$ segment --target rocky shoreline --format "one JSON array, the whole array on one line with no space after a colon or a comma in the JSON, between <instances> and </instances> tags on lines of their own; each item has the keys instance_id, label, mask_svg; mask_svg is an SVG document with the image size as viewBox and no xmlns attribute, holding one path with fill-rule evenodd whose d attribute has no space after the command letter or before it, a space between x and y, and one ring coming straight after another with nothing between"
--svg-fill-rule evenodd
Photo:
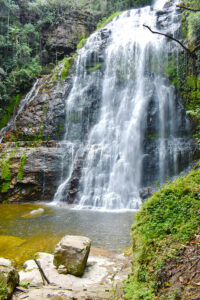
<instances>
[{"instance_id":1,"label":"rocky shoreline","mask_svg":"<svg viewBox=\"0 0 200 300\"><path fill-rule=\"evenodd\" d=\"M23 269L17 272L10 260L1 258L0 261L0 278L4 285L5 295L1 295L2 299L8 299L17 300L21 299L38 300L52 299L57 300L74 299L121 299L123 293L122 286L123 281L127 279L127 277L131 270L131 258L120 252L96 248L91 248L91 253L89 256L91 242L88 238L77 236L65 236L57 245L53 254L41 252L36 253L34 259L26 261L23 266Z\"/></svg>"},{"instance_id":2,"label":"rocky shoreline","mask_svg":"<svg viewBox=\"0 0 200 300\"><path fill-rule=\"evenodd\" d=\"M92 249L92 253L89 257L87 265L83 277L76 277L72 275L65 275L57 273L55 266L53 266L53 255L45 253L39 253L40 258L38 260L51 283L48 285L44 285L40 274L35 264L34 266L34 261L29 261L25 263L27 267L26 271L20 271L21 285L16 290L11 300L26 299L31 300L60 299L58 300L77 299L79 300L84 299L103 299L120 299L123 293L122 288L122 283L127 277L131 270L131 262L130 258L126 257L121 253L121 254L110 251L96 249ZM23 287L23 283L31 282L26 287ZM30 282L30 281L31 277L35 279Z\"/></svg>"}]
</instances>

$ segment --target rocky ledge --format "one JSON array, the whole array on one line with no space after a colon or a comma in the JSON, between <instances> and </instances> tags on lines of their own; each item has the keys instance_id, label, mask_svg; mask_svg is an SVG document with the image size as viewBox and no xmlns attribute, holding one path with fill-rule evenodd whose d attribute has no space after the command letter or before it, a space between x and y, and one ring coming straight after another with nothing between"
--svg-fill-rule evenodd
<instances>
[{"instance_id":1,"label":"rocky ledge","mask_svg":"<svg viewBox=\"0 0 200 300\"><path fill-rule=\"evenodd\" d=\"M71 299L76 300L85 299L103 299L121 299L123 292L122 287L122 283L127 277L131 269L131 261L130 257L125 257L123 253L118 253L108 250L93 248L90 249L91 241L89 238L82 236L74 236L66 235L55 248L54 254L39 252L35 254L35 258L25 262L21 271L17 272L13 266L11 261L0 257L0 274L1 284L0 299L9 299L12 295L12 300L26 299L31 300L45 300L49 299L60 300ZM59 273L60 261L67 268L67 272L63 273Z\"/></svg>"},{"instance_id":2,"label":"rocky ledge","mask_svg":"<svg viewBox=\"0 0 200 300\"><path fill-rule=\"evenodd\" d=\"M65 154L64 158L66 165L72 158L72 149L68 143L58 143L55 141L50 141L46 142L37 142L37 145L33 142L23 142L19 145L18 143L7 143L1 144L0 153L1 151L0 164L0 202L9 199L9 202L44 201L50 201L53 197L55 191L62 177L62 166L63 150Z\"/></svg>"},{"instance_id":3,"label":"rocky ledge","mask_svg":"<svg viewBox=\"0 0 200 300\"><path fill-rule=\"evenodd\" d=\"M122 283L127 277L131 269L130 258L125 257L123 254L119 254L109 251L93 248L91 251L91 255L88 260L84 275L81 277L76 277L69 274L67 275L59 274L56 269L53 263L53 255L45 253L38 253L38 260L47 277L51 284L44 286L42 278L37 266L33 260L25 262L25 270L19 272L20 280L20 284L12 298L12 300L26 299L28 300L55 299L63 300L74 299L82 300L80 299L99 299L97 300L104 299L122 299Z\"/></svg>"}]
</instances>

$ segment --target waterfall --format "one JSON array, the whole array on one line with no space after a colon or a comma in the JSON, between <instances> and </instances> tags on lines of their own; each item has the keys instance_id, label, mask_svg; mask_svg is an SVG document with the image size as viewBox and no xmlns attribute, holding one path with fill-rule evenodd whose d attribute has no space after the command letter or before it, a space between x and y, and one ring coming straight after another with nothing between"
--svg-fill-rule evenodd
<instances>
[{"instance_id":1,"label":"waterfall","mask_svg":"<svg viewBox=\"0 0 200 300\"><path fill-rule=\"evenodd\" d=\"M176 33L179 29L178 18L173 4L159 13L166 1L157 0L154 8L149 6L124 12L117 17L103 29L93 34L87 41L84 47L79 51L76 66L72 89L66 101L66 132L64 140L73 143L74 157L67 176L59 187L54 198L54 202L66 201L77 204L81 207L87 207L107 209L138 209L141 203L141 190L145 188L150 189L154 186L155 182L163 183L168 177L172 178L180 173L191 162L191 142L189 136L189 124L179 97L175 94L175 88L171 85L166 77L166 70L168 54L176 50L177 45L173 42L167 41L165 37L151 33L148 29L143 26L145 24L158 31Z\"/></svg>"},{"instance_id":2,"label":"waterfall","mask_svg":"<svg viewBox=\"0 0 200 300\"><path fill-rule=\"evenodd\" d=\"M22 113L25 106L26 105L36 97L37 97L39 89L40 88L37 88L39 82L38 78L33 85L33 86L29 92L27 93L26 97L25 97L20 101L18 110L17 111L13 116L5 127L0 130L0 145L3 140L7 132L10 128L11 126L15 126L16 121L19 115Z\"/></svg>"}]
</instances>

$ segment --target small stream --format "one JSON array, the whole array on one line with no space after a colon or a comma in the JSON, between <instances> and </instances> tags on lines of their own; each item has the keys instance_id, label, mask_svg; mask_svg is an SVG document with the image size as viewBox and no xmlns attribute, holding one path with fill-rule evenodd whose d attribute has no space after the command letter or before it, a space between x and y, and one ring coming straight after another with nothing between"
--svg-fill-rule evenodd
<instances>
[{"instance_id":1,"label":"small stream","mask_svg":"<svg viewBox=\"0 0 200 300\"><path fill-rule=\"evenodd\" d=\"M40 205L29 204L25 204L1 205L0 224L0 257L10 258L15 260L18 266L22 265L24 261L33 258L35 253L39 251L48 252L52 252L56 244L63 236L68 234L73 235L82 235L87 236L92 239L92 246L94 247L117 250L127 247L131 245L130 234L130 230L133 220L134 211L122 212L105 212L81 210L71 210L64 207L55 207ZM34 210L37 214L30 214Z\"/></svg>"}]
</instances>

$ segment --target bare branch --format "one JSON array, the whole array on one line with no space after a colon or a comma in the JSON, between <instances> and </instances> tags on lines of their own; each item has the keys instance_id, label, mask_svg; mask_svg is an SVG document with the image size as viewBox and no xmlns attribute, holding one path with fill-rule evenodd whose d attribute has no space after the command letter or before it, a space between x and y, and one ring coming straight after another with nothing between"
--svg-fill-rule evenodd
<instances>
[{"instance_id":1,"label":"bare branch","mask_svg":"<svg viewBox=\"0 0 200 300\"><path fill-rule=\"evenodd\" d=\"M194 48L192 51L188 48L181 42L172 36L168 34L163 33L155 31L154 31L148 26L143 24L143 26L147 28L149 30L154 34L156 34L164 36L176 42L191 56L195 58L196 58L195 50L196 52L199 49L200 45Z\"/></svg>"},{"instance_id":2,"label":"bare branch","mask_svg":"<svg viewBox=\"0 0 200 300\"><path fill-rule=\"evenodd\" d=\"M46 280L47 284L50 284L50 282L46 276L38 260L36 259L34 259L35 262L38 267L40 273L43 280L44 285Z\"/></svg>"},{"instance_id":3,"label":"bare branch","mask_svg":"<svg viewBox=\"0 0 200 300\"><path fill-rule=\"evenodd\" d=\"M183 9L195 12L199 12L200 10L200 9L191 8L179 5L176 5L177 8Z\"/></svg>"}]
</instances>

